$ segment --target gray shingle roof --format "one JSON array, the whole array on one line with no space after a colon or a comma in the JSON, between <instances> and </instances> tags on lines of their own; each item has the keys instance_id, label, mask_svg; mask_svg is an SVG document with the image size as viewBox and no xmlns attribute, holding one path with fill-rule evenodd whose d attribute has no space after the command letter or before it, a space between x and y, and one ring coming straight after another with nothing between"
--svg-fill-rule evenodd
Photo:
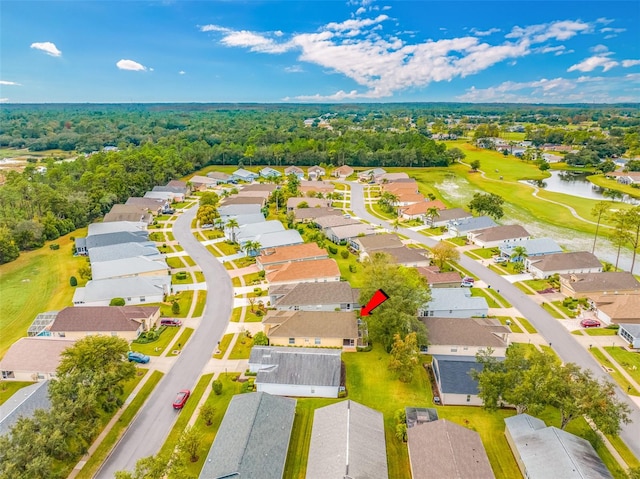
<instances>
[{"instance_id":1,"label":"gray shingle roof","mask_svg":"<svg viewBox=\"0 0 640 479\"><path fill-rule=\"evenodd\" d=\"M350 400L315 409L308 459L306 477L312 479L364 478L369 479L388 479L388 471L383 417L382 413Z\"/></svg>"},{"instance_id":2,"label":"gray shingle roof","mask_svg":"<svg viewBox=\"0 0 640 479\"><path fill-rule=\"evenodd\" d=\"M387 248L398 248L404 245L398 236L394 234L377 234L355 239L357 242L361 244L365 251L372 251Z\"/></svg>"},{"instance_id":3,"label":"gray shingle roof","mask_svg":"<svg viewBox=\"0 0 640 479\"><path fill-rule=\"evenodd\" d=\"M358 221L354 219L350 218L346 218L341 215L333 215L329 216L325 216L316 218L315 222L321 229L325 229L330 227L334 227L348 225L358 225L363 224Z\"/></svg>"},{"instance_id":4,"label":"gray shingle roof","mask_svg":"<svg viewBox=\"0 0 640 479\"><path fill-rule=\"evenodd\" d=\"M411 248L404 246L394 248L381 248L375 252L385 253L391 256L392 261L397 264L411 264L423 262L427 260L426 251L421 249Z\"/></svg>"},{"instance_id":5,"label":"gray shingle roof","mask_svg":"<svg viewBox=\"0 0 640 479\"><path fill-rule=\"evenodd\" d=\"M286 294L276 302L274 306L284 307L285 306L293 306L334 304L347 303L358 303L359 299L359 290L352 288L348 282L329 282L325 283L301 283L297 284Z\"/></svg>"},{"instance_id":6,"label":"gray shingle roof","mask_svg":"<svg viewBox=\"0 0 640 479\"><path fill-rule=\"evenodd\" d=\"M527 477L531 479L545 479L553 477L568 479L600 479L613 478L592 445L586 440L555 427L545 427L545 423L526 414L519 414L505 419L506 428L512 437L516 449L514 453L522 462L527 472Z\"/></svg>"},{"instance_id":7,"label":"gray shingle roof","mask_svg":"<svg viewBox=\"0 0 640 479\"><path fill-rule=\"evenodd\" d=\"M96 301L110 300L117 297L150 296L162 294L170 287L172 277L168 276L144 277L136 277L114 278L99 280L91 280L82 288L77 288L73 298L74 305L80 302L88 303Z\"/></svg>"},{"instance_id":8,"label":"gray shingle roof","mask_svg":"<svg viewBox=\"0 0 640 479\"><path fill-rule=\"evenodd\" d=\"M163 274L168 274L169 268L164 259L156 261L143 257L130 257L109 261L92 263L92 278L95 280L110 278L141 275L150 273Z\"/></svg>"},{"instance_id":9,"label":"gray shingle roof","mask_svg":"<svg viewBox=\"0 0 640 479\"><path fill-rule=\"evenodd\" d=\"M472 214L460 208L451 208L453 209L440 210L439 215L434 218L434 222L440 222L472 217Z\"/></svg>"},{"instance_id":10,"label":"gray shingle roof","mask_svg":"<svg viewBox=\"0 0 640 479\"><path fill-rule=\"evenodd\" d=\"M433 355L434 363L437 362L437 368L439 372L441 388L443 394L457 394L478 395L478 385L477 381L473 380L469 374L473 370L480 371L481 367L476 361L475 357Z\"/></svg>"},{"instance_id":11,"label":"gray shingle roof","mask_svg":"<svg viewBox=\"0 0 640 479\"><path fill-rule=\"evenodd\" d=\"M304 242L300 234L297 230L289 229L291 230L286 230L263 233L258 234L253 237L253 240L259 242L262 248L272 248L282 246L301 244ZM249 240L252 238L244 238Z\"/></svg>"},{"instance_id":12,"label":"gray shingle roof","mask_svg":"<svg viewBox=\"0 0 640 479\"><path fill-rule=\"evenodd\" d=\"M87 307L69 307L65 308L58 313L54 323L50 326L50 331L55 332L87 331L91 332L102 331L108 332L115 331L137 331L140 326L142 321L157 314L159 307L155 306L89 306Z\"/></svg>"},{"instance_id":13,"label":"gray shingle roof","mask_svg":"<svg viewBox=\"0 0 640 479\"><path fill-rule=\"evenodd\" d=\"M148 236L148 232L144 231L132 232L117 232L97 235L84 238L76 238L76 245L79 246L78 240L84 240L85 246L88 249L126 243L145 243L149 245L154 243L149 242Z\"/></svg>"},{"instance_id":14,"label":"gray shingle roof","mask_svg":"<svg viewBox=\"0 0 640 479\"><path fill-rule=\"evenodd\" d=\"M559 276L564 280L568 281L572 289L577 292L593 292L606 291L611 292L633 290L640 290L640 283L630 272L603 272L599 273L577 273Z\"/></svg>"},{"instance_id":15,"label":"gray shingle roof","mask_svg":"<svg viewBox=\"0 0 640 479\"><path fill-rule=\"evenodd\" d=\"M339 386L341 377L341 351L336 349L275 347L263 346L253 346L249 361L249 365L261 365L262 369L257 374L256 383L300 385L331 386Z\"/></svg>"},{"instance_id":16,"label":"gray shingle roof","mask_svg":"<svg viewBox=\"0 0 640 479\"><path fill-rule=\"evenodd\" d=\"M238 215L253 214L261 214L261 206L258 204L237 204L235 205L221 206L217 209L221 217L228 216Z\"/></svg>"},{"instance_id":17,"label":"gray shingle roof","mask_svg":"<svg viewBox=\"0 0 640 479\"><path fill-rule=\"evenodd\" d=\"M375 234L374 227L368 224L365 224L357 222L359 223L337 226L329 227L325 230L327 235L333 235L339 240L344 240L357 237L361 235L371 235Z\"/></svg>"},{"instance_id":18,"label":"gray shingle roof","mask_svg":"<svg viewBox=\"0 0 640 479\"><path fill-rule=\"evenodd\" d=\"M522 225L500 225L480 230L482 231L471 231L470 233L478 235L478 239L485 242L505 240L516 238L528 237L530 234Z\"/></svg>"},{"instance_id":19,"label":"gray shingle roof","mask_svg":"<svg viewBox=\"0 0 640 479\"><path fill-rule=\"evenodd\" d=\"M128 243L92 248L89 253L91 263L110 261L127 258L140 257L148 257L154 259L159 259L165 257L159 251L153 242L148 242L151 244L141 243Z\"/></svg>"},{"instance_id":20,"label":"gray shingle roof","mask_svg":"<svg viewBox=\"0 0 640 479\"><path fill-rule=\"evenodd\" d=\"M296 400L271 395L261 392L236 395L232 398L200 474L200 479L212 479L234 477L252 479L282 479L295 412Z\"/></svg>"},{"instance_id":21,"label":"gray shingle roof","mask_svg":"<svg viewBox=\"0 0 640 479\"><path fill-rule=\"evenodd\" d=\"M17 422L20 417L31 417L36 409L43 409L48 410L51 405L48 396L48 389L49 381L47 380L22 388L17 391L5 402L0 407L0 435L4 435L9 433L11 427Z\"/></svg>"},{"instance_id":22,"label":"gray shingle roof","mask_svg":"<svg viewBox=\"0 0 640 479\"><path fill-rule=\"evenodd\" d=\"M75 340L62 338L42 337L24 337L13 343L0 362L0 370L5 371L17 371L33 373L55 373L60 361L60 357L63 351L74 344Z\"/></svg>"},{"instance_id":23,"label":"gray shingle roof","mask_svg":"<svg viewBox=\"0 0 640 479\"><path fill-rule=\"evenodd\" d=\"M484 297L472 297L468 288L435 288L431 290L431 299L429 303L425 305L425 309L436 311L451 310L484 309L488 309L488 303Z\"/></svg>"},{"instance_id":24,"label":"gray shingle roof","mask_svg":"<svg viewBox=\"0 0 640 479\"><path fill-rule=\"evenodd\" d=\"M421 317L429 333L429 344L434 345L480 346L483 347L506 347L507 343L493 333L495 327L488 327L481 321L476 321L476 319L456 318ZM504 333L510 332L508 328L504 327Z\"/></svg>"},{"instance_id":25,"label":"gray shingle roof","mask_svg":"<svg viewBox=\"0 0 640 479\"><path fill-rule=\"evenodd\" d=\"M343 211L339 209L326 207L315 207L313 208L297 208L293 210L294 216L297 220L311 219L318 218L328 216L334 216L343 217Z\"/></svg>"},{"instance_id":26,"label":"gray shingle roof","mask_svg":"<svg viewBox=\"0 0 640 479\"><path fill-rule=\"evenodd\" d=\"M487 216L478 216L480 217L467 218L469 219L456 220L449 222L448 226L450 229L454 229L461 235L471 231L484 229L489 228L496 226L496 224L493 219Z\"/></svg>"},{"instance_id":27,"label":"gray shingle roof","mask_svg":"<svg viewBox=\"0 0 640 479\"><path fill-rule=\"evenodd\" d=\"M99 235L111 233L124 232L126 231L131 232L138 232L142 231L147 232L147 225L141 222L121 221L113 221L115 222L99 223L93 223L88 226L88 232L87 236L90 237L95 235Z\"/></svg>"},{"instance_id":28,"label":"gray shingle roof","mask_svg":"<svg viewBox=\"0 0 640 479\"><path fill-rule=\"evenodd\" d=\"M269 220L269 221L247 224L236 229L236 238L238 242L242 242L243 240L247 240L261 234L271 233L285 231L285 229L281 222L277 220Z\"/></svg>"},{"instance_id":29,"label":"gray shingle roof","mask_svg":"<svg viewBox=\"0 0 640 479\"><path fill-rule=\"evenodd\" d=\"M528 256L536 256L544 254L558 253L562 252L562 248L551 238L536 238L532 239L524 240L501 245L500 248L501 253L507 255L511 255L512 249L518 246L521 246L525 248Z\"/></svg>"}]
</instances>

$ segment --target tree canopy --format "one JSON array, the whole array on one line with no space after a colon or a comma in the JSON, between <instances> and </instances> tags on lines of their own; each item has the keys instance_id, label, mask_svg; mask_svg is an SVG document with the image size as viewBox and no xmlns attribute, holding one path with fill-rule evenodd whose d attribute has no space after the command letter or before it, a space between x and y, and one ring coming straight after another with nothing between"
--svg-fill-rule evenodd
<instances>
[{"instance_id":1,"label":"tree canopy","mask_svg":"<svg viewBox=\"0 0 640 479\"><path fill-rule=\"evenodd\" d=\"M467 205L471 211L474 211L480 215L487 215L497 219L501 218L504 214L502 206L504 203L504 199L498 195L491 193L475 193L471 202Z\"/></svg>"}]
</instances>

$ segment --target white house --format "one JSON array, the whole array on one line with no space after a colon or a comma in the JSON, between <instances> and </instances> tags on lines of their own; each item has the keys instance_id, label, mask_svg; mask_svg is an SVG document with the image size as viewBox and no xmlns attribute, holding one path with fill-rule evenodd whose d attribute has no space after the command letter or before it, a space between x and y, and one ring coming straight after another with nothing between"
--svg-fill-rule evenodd
<instances>
[{"instance_id":1,"label":"white house","mask_svg":"<svg viewBox=\"0 0 640 479\"><path fill-rule=\"evenodd\" d=\"M524 262L526 268L534 278L547 278L555 274L586 273L591 273L602 272L603 267L602 264L594 254L584 251L576 252L558 253L533 257L527 257Z\"/></svg>"},{"instance_id":2,"label":"white house","mask_svg":"<svg viewBox=\"0 0 640 479\"><path fill-rule=\"evenodd\" d=\"M476 297L471 296L471 292L469 288L435 288L431 290L431 299L418 313L419 316L430 317L455 318L486 317L488 314L488 304L485 298L480 296Z\"/></svg>"},{"instance_id":3,"label":"white house","mask_svg":"<svg viewBox=\"0 0 640 479\"><path fill-rule=\"evenodd\" d=\"M497 226L484 229L471 231L467 233L467 237L468 241L482 248L490 248L499 246L508 243L520 242L531 238L529 233L522 225L504 225L502 226Z\"/></svg>"},{"instance_id":4,"label":"white house","mask_svg":"<svg viewBox=\"0 0 640 479\"><path fill-rule=\"evenodd\" d=\"M309 168L308 167L307 174L310 181L315 181L326 175L326 170L323 168L319 166L313 166Z\"/></svg>"},{"instance_id":5,"label":"white house","mask_svg":"<svg viewBox=\"0 0 640 479\"><path fill-rule=\"evenodd\" d=\"M169 293L171 285L171 276L167 276L115 278L89 281L85 286L76 288L72 301L75 306L108 306L113 298L123 298L126 305L136 305L162 302L165 295Z\"/></svg>"}]
</instances>

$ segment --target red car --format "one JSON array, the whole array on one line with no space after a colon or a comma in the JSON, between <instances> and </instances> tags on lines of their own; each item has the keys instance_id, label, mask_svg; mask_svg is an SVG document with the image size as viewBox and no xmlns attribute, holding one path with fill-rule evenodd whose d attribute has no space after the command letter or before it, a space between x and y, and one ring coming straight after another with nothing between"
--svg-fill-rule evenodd
<instances>
[{"instance_id":1,"label":"red car","mask_svg":"<svg viewBox=\"0 0 640 479\"><path fill-rule=\"evenodd\" d=\"M585 328L594 327L600 327L601 323L597 320L588 318L581 320L580 325Z\"/></svg>"},{"instance_id":2,"label":"red car","mask_svg":"<svg viewBox=\"0 0 640 479\"><path fill-rule=\"evenodd\" d=\"M190 395L190 390L181 390L177 395L173 403L173 408L176 409L182 409Z\"/></svg>"}]
</instances>

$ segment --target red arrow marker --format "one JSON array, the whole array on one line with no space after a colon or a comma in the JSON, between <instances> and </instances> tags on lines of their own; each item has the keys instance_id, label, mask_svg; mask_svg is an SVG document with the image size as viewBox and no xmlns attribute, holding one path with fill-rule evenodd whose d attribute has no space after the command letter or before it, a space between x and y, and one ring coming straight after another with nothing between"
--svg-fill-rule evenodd
<instances>
[{"instance_id":1,"label":"red arrow marker","mask_svg":"<svg viewBox=\"0 0 640 479\"><path fill-rule=\"evenodd\" d=\"M373 296L366 306L363 306L360 312L360 316L369 316L373 310L386 301L389 297L381 288L375 292Z\"/></svg>"}]
</instances>

